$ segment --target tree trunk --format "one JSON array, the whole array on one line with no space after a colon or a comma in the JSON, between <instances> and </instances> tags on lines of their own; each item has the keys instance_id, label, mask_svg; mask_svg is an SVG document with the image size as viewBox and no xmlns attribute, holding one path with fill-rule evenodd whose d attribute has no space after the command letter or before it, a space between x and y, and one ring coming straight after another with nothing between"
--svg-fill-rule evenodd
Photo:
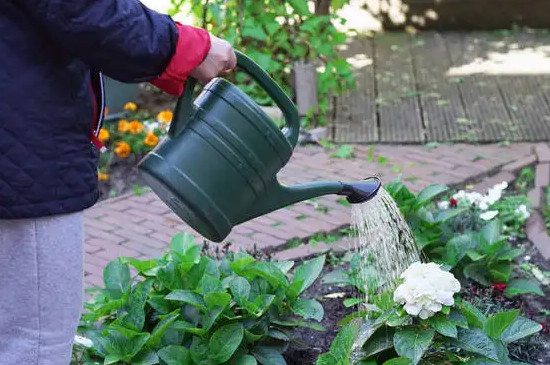
<instances>
[{"instance_id":1,"label":"tree trunk","mask_svg":"<svg viewBox=\"0 0 550 365\"><path fill-rule=\"evenodd\" d=\"M330 13L331 0L316 0L315 9L315 14L318 15L329 15Z\"/></svg>"}]
</instances>

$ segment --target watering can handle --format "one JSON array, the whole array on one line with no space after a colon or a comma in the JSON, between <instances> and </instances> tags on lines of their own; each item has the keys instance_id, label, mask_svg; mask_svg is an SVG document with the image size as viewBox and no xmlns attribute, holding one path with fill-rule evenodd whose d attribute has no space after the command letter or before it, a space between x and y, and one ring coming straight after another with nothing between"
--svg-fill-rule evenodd
<instances>
[{"instance_id":1,"label":"watering can handle","mask_svg":"<svg viewBox=\"0 0 550 365\"><path fill-rule=\"evenodd\" d=\"M237 58L237 67L241 69L254 79L268 94L276 103L283 113L286 123L283 133L293 147L297 144L300 128L300 119L296 108L294 104L277 83L257 64L250 58L239 51L235 51ZM193 102L193 94L196 84L196 80L192 78L188 78L182 96L178 102L176 109L176 115L183 114L192 113L194 109ZM176 123L172 123L169 133L171 135L178 133L174 129ZM174 120L187 120L181 115Z\"/></svg>"}]
</instances>

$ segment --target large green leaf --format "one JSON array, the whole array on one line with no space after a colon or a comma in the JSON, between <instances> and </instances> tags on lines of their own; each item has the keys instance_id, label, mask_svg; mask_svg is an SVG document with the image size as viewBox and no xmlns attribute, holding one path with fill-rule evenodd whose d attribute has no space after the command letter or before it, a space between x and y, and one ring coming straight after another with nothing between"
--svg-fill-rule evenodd
<instances>
[{"instance_id":1,"label":"large green leaf","mask_svg":"<svg viewBox=\"0 0 550 365\"><path fill-rule=\"evenodd\" d=\"M506 343L511 343L520 339L539 332L543 328L540 324L524 317L518 316L503 332L501 336L502 341Z\"/></svg>"},{"instance_id":2,"label":"large green leaf","mask_svg":"<svg viewBox=\"0 0 550 365\"><path fill-rule=\"evenodd\" d=\"M138 354L137 356L132 359L132 365L154 365L159 363L159 358L156 352L155 352L151 350L148 350Z\"/></svg>"},{"instance_id":3,"label":"large green leaf","mask_svg":"<svg viewBox=\"0 0 550 365\"><path fill-rule=\"evenodd\" d=\"M146 344L146 348L152 348L156 346L170 327L176 320L179 316L179 308L173 312L165 316L154 328Z\"/></svg>"},{"instance_id":4,"label":"large green leaf","mask_svg":"<svg viewBox=\"0 0 550 365\"><path fill-rule=\"evenodd\" d=\"M209 293L204 296L204 300L210 309L217 306L226 307L230 304L231 300L231 296L229 293L223 292L213 292Z\"/></svg>"},{"instance_id":5,"label":"large green leaf","mask_svg":"<svg viewBox=\"0 0 550 365\"><path fill-rule=\"evenodd\" d=\"M244 269L250 265L255 262L254 258L247 254L243 254L237 258L232 262L231 261L229 265L232 271L239 275L240 275Z\"/></svg>"},{"instance_id":6,"label":"large green leaf","mask_svg":"<svg viewBox=\"0 0 550 365\"><path fill-rule=\"evenodd\" d=\"M173 236L170 243L170 249L179 253L183 254L190 248L194 246L194 240L195 240L194 236L186 232L184 233L179 233Z\"/></svg>"},{"instance_id":7,"label":"large green leaf","mask_svg":"<svg viewBox=\"0 0 550 365\"><path fill-rule=\"evenodd\" d=\"M324 327L318 324L294 319L281 319L273 318L272 317L271 322L280 326L289 327L300 327L309 328L318 331L325 331Z\"/></svg>"},{"instance_id":8,"label":"large green leaf","mask_svg":"<svg viewBox=\"0 0 550 365\"><path fill-rule=\"evenodd\" d=\"M323 255L314 259L307 261L303 264L297 268L293 278L292 283L301 283L297 292L295 298L313 284L320 274L324 266L325 260L325 256Z\"/></svg>"},{"instance_id":9,"label":"large green leaf","mask_svg":"<svg viewBox=\"0 0 550 365\"><path fill-rule=\"evenodd\" d=\"M425 205L440 194L449 190L448 186L443 185L433 184L422 190L417 196L415 205L413 209L417 209Z\"/></svg>"},{"instance_id":10,"label":"large green leaf","mask_svg":"<svg viewBox=\"0 0 550 365\"><path fill-rule=\"evenodd\" d=\"M396 331L392 328L381 327L377 329L374 327L369 329L369 330L374 332L366 341L363 345L363 351L364 357L370 357L388 349L393 348L394 346L393 338Z\"/></svg>"},{"instance_id":11,"label":"large green leaf","mask_svg":"<svg viewBox=\"0 0 550 365\"><path fill-rule=\"evenodd\" d=\"M247 267L243 272L243 276L253 278L258 276L263 278L267 280L272 286L276 288L281 286L285 287L288 286L288 281L285 275L277 266L270 262L257 262Z\"/></svg>"},{"instance_id":12,"label":"large green leaf","mask_svg":"<svg viewBox=\"0 0 550 365\"><path fill-rule=\"evenodd\" d=\"M107 336L98 338L99 343L107 355L104 364L111 364L123 359L130 359L137 355L142 349L150 336L148 333L139 333L129 338L117 331L113 330L109 330Z\"/></svg>"},{"instance_id":13,"label":"large green leaf","mask_svg":"<svg viewBox=\"0 0 550 365\"><path fill-rule=\"evenodd\" d=\"M493 341L487 336L483 330L475 327L468 329L458 328L458 337L453 342L456 346L466 351L482 355L492 360L498 361L497 349Z\"/></svg>"},{"instance_id":14,"label":"large green leaf","mask_svg":"<svg viewBox=\"0 0 550 365\"><path fill-rule=\"evenodd\" d=\"M509 279L512 272L512 266L510 262L506 261L502 262L503 261L494 263L489 266L489 273L493 282L498 283L508 282Z\"/></svg>"},{"instance_id":15,"label":"large green leaf","mask_svg":"<svg viewBox=\"0 0 550 365\"><path fill-rule=\"evenodd\" d=\"M233 279L229 282L229 287L233 296L240 305L243 299L248 300L250 295L251 286L249 281L242 277L238 276Z\"/></svg>"},{"instance_id":16,"label":"large green leaf","mask_svg":"<svg viewBox=\"0 0 550 365\"><path fill-rule=\"evenodd\" d=\"M533 294L541 296L544 296L544 293L537 282L527 279L514 279L509 282L504 292L505 295L511 296L521 294Z\"/></svg>"},{"instance_id":17,"label":"large green leaf","mask_svg":"<svg viewBox=\"0 0 550 365\"><path fill-rule=\"evenodd\" d=\"M210 354L215 361L222 363L230 359L242 342L244 334L244 329L242 323L234 323L218 328L214 333L210 339L208 346Z\"/></svg>"},{"instance_id":18,"label":"large green leaf","mask_svg":"<svg viewBox=\"0 0 550 365\"><path fill-rule=\"evenodd\" d=\"M161 360L165 362L168 365L192 365L192 363L189 351L186 347L180 346L171 345L160 349L157 353Z\"/></svg>"},{"instance_id":19,"label":"large green leaf","mask_svg":"<svg viewBox=\"0 0 550 365\"><path fill-rule=\"evenodd\" d=\"M443 256L445 263L453 267L459 263L469 251L475 247L475 242L470 234L463 234L452 238L447 242L445 246L445 250Z\"/></svg>"},{"instance_id":20,"label":"large green leaf","mask_svg":"<svg viewBox=\"0 0 550 365\"><path fill-rule=\"evenodd\" d=\"M492 245L500 241L501 234L502 224L499 219L495 219L490 222L484 226L481 232L482 235L488 244Z\"/></svg>"},{"instance_id":21,"label":"large green leaf","mask_svg":"<svg viewBox=\"0 0 550 365\"><path fill-rule=\"evenodd\" d=\"M145 321L145 306L150 289L153 283L151 279L148 279L137 284L132 290L128 298L127 307L128 314L122 319L122 325L138 332L142 331Z\"/></svg>"},{"instance_id":22,"label":"large green leaf","mask_svg":"<svg viewBox=\"0 0 550 365\"><path fill-rule=\"evenodd\" d=\"M122 263L131 265L132 266L139 272L145 272L154 268L158 266L158 264L157 260L146 260L142 261L134 258L122 256L119 258Z\"/></svg>"},{"instance_id":23,"label":"large green leaf","mask_svg":"<svg viewBox=\"0 0 550 365\"><path fill-rule=\"evenodd\" d=\"M278 349L272 347L264 346L255 346L251 351L255 358L263 365L286 365L286 362Z\"/></svg>"},{"instance_id":24,"label":"large green leaf","mask_svg":"<svg viewBox=\"0 0 550 365\"><path fill-rule=\"evenodd\" d=\"M224 308L225 307L219 306L215 306L215 307L208 309L210 310L203 315L202 323L202 327L204 331L208 331L213 325L216 321L221 313L223 312Z\"/></svg>"},{"instance_id":25,"label":"large green leaf","mask_svg":"<svg viewBox=\"0 0 550 365\"><path fill-rule=\"evenodd\" d=\"M487 277L488 271L486 265L482 263L470 263L464 267L463 272L465 277L473 280L483 285L487 286L491 285Z\"/></svg>"},{"instance_id":26,"label":"large green leaf","mask_svg":"<svg viewBox=\"0 0 550 365\"><path fill-rule=\"evenodd\" d=\"M515 320L519 313L519 310L513 310L511 311L506 311L497 313L487 318L484 329L485 333L492 339L496 339L500 337L506 328Z\"/></svg>"},{"instance_id":27,"label":"large green leaf","mask_svg":"<svg viewBox=\"0 0 550 365\"><path fill-rule=\"evenodd\" d=\"M299 16L306 16L311 14L308 7L308 1L300 0L288 0L288 2Z\"/></svg>"},{"instance_id":28,"label":"large green leaf","mask_svg":"<svg viewBox=\"0 0 550 365\"><path fill-rule=\"evenodd\" d=\"M453 322L442 313L439 313L429 319L429 323L432 325L437 332L445 336L455 338L457 337L457 331L456 324Z\"/></svg>"},{"instance_id":29,"label":"large green leaf","mask_svg":"<svg viewBox=\"0 0 550 365\"><path fill-rule=\"evenodd\" d=\"M394 346L397 353L400 356L408 358L412 360L413 364L417 364L425 352L429 347L433 339L435 332L433 329L423 329L419 327L407 327L405 328L396 330L394 337Z\"/></svg>"},{"instance_id":30,"label":"large green leaf","mask_svg":"<svg viewBox=\"0 0 550 365\"><path fill-rule=\"evenodd\" d=\"M122 297L129 289L131 285L130 271L128 265L122 263L119 259L111 261L105 268L103 273L105 288L106 288L111 298L118 299Z\"/></svg>"},{"instance_id":31,"label":"large green leaf","mask_svg":"<svg viewBox=\"0 0 550 365\"><path fill-rule=\"evenodd\" d=\"M202 310L206 310L207 305L202 296L198 294L188 290L174 290L164 298L168 300L180 301L194 306Z\"/></svg>"},{"instance_id":32,"label":"large green leaf","mask_svg":"<svg viewBox=\"0 0 550 365\"><path fill-rule=\"evenodd\" d=\"M293 302L291 308L294 313L302 317L307 320L308 319L313 319L317 321L321 321L324 316L324 310L321 304L315 300L309 299L304 299L300 298Z\"/></svg>"},{"instance_id":33,"label":"large green leaf","mask_svg":"<svg viewBox=\"0 0 550 365\"><path fill-rule=\"evenodd\" d=\"M449 209L447 210L439 211L435 216L432 221L427 221L430 223L442 223L447 221L461 214L466 210L462 209Z\"/></svg>"},{"instance_id":34,"label":"large green leaf","mask_svg":"<svg viewBox=\"0 0 550 365\"><path fill-rule=\"evenodd\" d=\"M412 362L409 358L403 357L397 357L399 358L394 358L384 362L383 365L407 365L412 364Z\"/></svg>"},{"instance_id":35,"label":"large green leaf","mask_svg":"<svg viewBox=\"0 0 550 365\"><path fill-rule=\"evenodd\" d=\"M468 324L475 326L481 329L483 329L485 325L486 319L485 315L474 306L470 303L464 300L462 303L464 307L463 313L466 317Z\"/></svg>"},{"instance_id":36,"label":"large green leaf","mask_svg":"<svg viewBox=\"0 0 550 365\"><path fill-rule=\"evenodd\" d=\"M257 365L257 362L255 358L251 355L243 355L230 362L231 365Z\"/></svg>"}]
</instances>

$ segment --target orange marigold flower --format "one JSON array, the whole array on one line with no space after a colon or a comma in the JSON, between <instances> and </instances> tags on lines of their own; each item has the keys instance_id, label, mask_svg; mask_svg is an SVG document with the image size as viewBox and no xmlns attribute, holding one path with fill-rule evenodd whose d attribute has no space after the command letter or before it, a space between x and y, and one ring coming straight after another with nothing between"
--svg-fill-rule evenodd
<instances>
[{"instance_id":1,"label":"orange marigold flower","mask_svg":"<svg viewBox=\"0 0 550 365\"><path fill-rule=\"evenodd\" d=\"M123 142L118 142L114 151L117 155L117 156L121 158L125 158L128 157L131 151L131 148L129 144L125 142L121 141Z\"/></svg>"},{"instance_id":2,"label":"orange marigold flower","mask_svg":"<svg viewBox=\"0 0 550 365\"><path fill-rule=\"evenodd\" d=\"M172 111L168 110L165 110L158 113L157 117L157 121L164 123L169 123L171 122L173 118L173 114Z\"/></svg>"},{"instance_id":3,"label":"orange marigold flower","mask_svg":"<svg viewBox=\"0 0 550 365\"><path fill-rule=\"evenodd\" d=\"M105 142L110 138L110 134L108 130L103 128L101 128L99 133L98 138L101 142Z\"/></svg>"},{"instance_id":4,"label":"orange marigold flower","mask_svg":"<svg viewBox=\"0 0 550 365\"><path fill-rule=\"evenodd\" d=\"M108 180L109 176L108 174L103 173L99 172L98 175L98 180L100 181L104 181Z\"/></svg>"},{"instance_id":5,"label":"orange marigold flower","mask_svg":"<svg viewBox=\"0 0 550 365\"><path fill-rule=\"evenodd\" d=\"M144 127L143 124L136 120L129 122L129 127L128 129L130 133L135 135L143 132Z\"/></svg>"},{"instance_id":6,"label":"orange marigold flower","mask_svg":"<svg viewBox=\"0 0 550 365\"><path fill-rule=\"evenodd\" d=\"M118 124L118 132L120 133L124 133L128 132L129 128L129 124L127 120L120 120Z\"/></svg>"},{"instance_id":7,"label":"orange marigold flower","mask_svg":"<svg viewBox=\"0 0 550 365\"><path fill-rule=\"evenodd\" d=\"M156 146L158 142L159 138L152 132L148 132L146 138L145 136L144 142L147 146L152 147Z\"/></svg>"},{"instance_id":8,"label":"orange marigold flower","mask_svg":"<svg viewBox=\"0 0 550 365\"><path fill-rule=\"evenodd\" d=\"M136 104L132 102L129 102L124 105L124 110L131 111L136 111L138 107L137 106Z\"/></svg>"}]
</instances>

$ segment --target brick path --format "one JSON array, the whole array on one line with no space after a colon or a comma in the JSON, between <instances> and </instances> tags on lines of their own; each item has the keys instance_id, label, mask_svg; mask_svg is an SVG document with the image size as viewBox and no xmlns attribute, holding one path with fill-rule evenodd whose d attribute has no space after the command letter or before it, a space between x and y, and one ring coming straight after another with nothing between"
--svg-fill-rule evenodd
<instances>
[{"instance_id":1,"label":"brick path","mask_svg":"<svg viewBox=\"0 0 550 365\"><path fill-rule=\"evenodd\" d=\"M399 175L413 191L418 191L432 183L457 185L497 174L496 179L509 178L510 173L526 165L536 163L535 144L522 143L507 146L489 145L441 145L434 147L381 145L374 148L373 153L369 153L369 147L364 145L353 146L355 158L341 159L330 157L331 153L319 147L298 147L291 160L279 176L282 183L289 184L303 183L318 180L330 180L353 181L376 174L386 183ZM121 255L143 258L159 256L163 252L172 236L181 231L192 232L151 192L139 196L127 195L101 202L85 212L86 252L86 285L90 286L102 284L102 270L107 263ZM228 238L232 243L233 250L256 245L260 248L280 250L275 256L282 259L291 259L311 253L312 248L307 245L292 249L281 251L289 240L295 238L303 240L320 231L331 232L350 224L350 208L338 203L338 196L326 196L313 201L299 203L291 207L279 210L236 227ZM330 248L347 249L346 240L328 245L321 244L314 249L319 250Z\"/></svg>"}]
</instances>

